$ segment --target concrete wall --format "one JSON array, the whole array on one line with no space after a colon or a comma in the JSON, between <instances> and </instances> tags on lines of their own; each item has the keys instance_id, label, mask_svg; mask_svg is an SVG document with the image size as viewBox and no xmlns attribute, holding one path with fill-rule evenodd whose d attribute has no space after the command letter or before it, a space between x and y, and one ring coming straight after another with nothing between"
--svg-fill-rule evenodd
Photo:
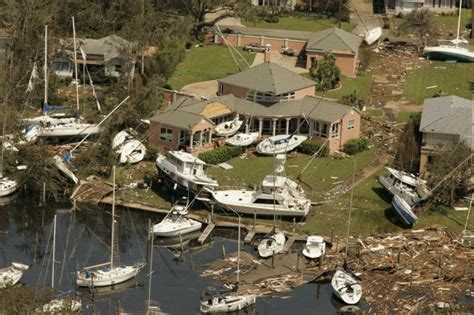
<instances>
[{"instance_id":1,"label":"concrete wall","mask_svg":"<svg viewBox=\"0 0 474 315\"><path fill-rule=\"evenodd\" d=\"M336 59L336 64L340 69L342 75L350 77L355 77L357 72L356 70L357 62L357 55L351 54L336 53L332 53ZM316 58L316 60L323 60L325 53L323 52L318 52L309 51L307 54L307 60L306 67L309 69L312 65L312 58Z\"/></svg>"}]
</instances>

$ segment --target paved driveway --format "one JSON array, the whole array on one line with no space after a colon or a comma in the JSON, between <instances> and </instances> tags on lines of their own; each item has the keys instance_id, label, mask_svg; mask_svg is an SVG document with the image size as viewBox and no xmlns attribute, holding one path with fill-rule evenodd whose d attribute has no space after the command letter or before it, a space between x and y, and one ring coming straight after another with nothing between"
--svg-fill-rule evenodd
<instances>
[{"instance_id":1,"label":"paved driveway","mask_svg":"<svg viewBox=\"0 0 474 315\"><path fill-rule=\"evenodd\" d=\"M300 60L296 57L288 56L282 54L277 50L272 50L271 52L270 61L275 63L287 69L300 74L310 72L305 67L305 60ZM251 66L255 66L264 62L264 53L256 53L256 56Z\"/></svg>"}]
</instances>

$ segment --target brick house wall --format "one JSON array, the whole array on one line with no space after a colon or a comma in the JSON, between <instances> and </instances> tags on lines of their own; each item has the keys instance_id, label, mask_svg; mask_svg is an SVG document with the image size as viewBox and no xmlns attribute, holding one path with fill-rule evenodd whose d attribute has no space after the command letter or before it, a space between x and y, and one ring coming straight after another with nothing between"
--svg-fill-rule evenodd
<instances>
[{"instance_id":1,"label":"brick house wall","mask_svg":"<svg viewBox=\"0 0 474 315\"><path fill-rule=\"evenodd\" d=\"M295 98L296 100L304 98L306 96L315 96L315 86L311 86L306 88L298 90L295 91Z\"/></svg>"},{"instance_id":2,"label":"brick house wall","mask_svg":"<svg viewBox=\"0 0 474 315\"><path fill-rule=\"evenodd\" d=\"M357 59L357 55L351 54L336 53L332 53L336 59L336 65L341 69L341 75L351 77L355 77L356 75ZM323 60L325 53L321 52L307 51L307 59L306 66L308 69L311 68L314 58L317 60Z\"/></svg>"},{"instance_id":3,"label":"brick house wall","mask_svg":"<svg viewBox=\"0 0 474 315\"><path fill-rule=\"evenodd\" d=\"M218 92L217 94L220 95L218 96L232 94L236 97L244 99L246 99L246 98L248 94L248 89L228 84L220 83L219 81Z\"/></svg>"}]
</instances>

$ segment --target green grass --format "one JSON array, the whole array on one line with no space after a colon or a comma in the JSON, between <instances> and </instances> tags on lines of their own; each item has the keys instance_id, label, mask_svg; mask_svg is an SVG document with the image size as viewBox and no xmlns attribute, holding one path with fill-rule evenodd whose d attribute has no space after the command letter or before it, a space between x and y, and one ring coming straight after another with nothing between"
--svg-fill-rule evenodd
<instances>
[{"instance_id":1,"label":"green grass","mask_svg":"<svg viewBox=\"0 0 474 315\"><path fill-rule=\"evenodd\" d=\"M321 200L324 193L336 186L335 183L343 181L351 177L353 165L351 159L335 159L331 157L317 158L313 160L301 177L303 181L303 187L306 191L309 197L314 201ZM221 186L248 187L259 186L261 182L266 175L272 174L274 161L273 157L260 157L252 156L246 159L235 158L227 162L234 167L228 171L218 167L210 169L208 173L216 178ZM295 178L303 169L312 157L302 154L298 154L295 156L289 155L285 166L287 174L291 178ZM355 155L357 171L370 164L374 157L375 150L371 149Z\"/></svg>"},{"instance_id":2,"label":"green grass","mask_svg":"<svg viewBox=\"0 0 474 315\"><path fill-rule=\"evenodd\" d=\"M319 15L317 14L304 14L306 15L296 16L281 17L278 23L271 23L264 20L260 19L254 22L250 21L242 20L242 22L245 26L250 27L270 29L274 29L287 30L298 31L317 32L329 28L338 26L337 19ZM351 31L353 27L350 23L342 22L341 24L341 28L347 31Z\"/></svg>"},{"instance_id":3,"label":"green grass","mask_svg":"<svg viewBox=\"0 0 474 315\"><path fill-rule=\"evenodd\" d=\"M435 20L438 27L449 30L456 34L457 30L458 17L457 14L454 16L443 16L441 15L435 16ZM463 9L462 11L461 24L461 31L465 28L465 24L466 25L470 22L471 16L471 10L469 9Z\"/></svg>"},{"instance_id":4,"label":"green grass","mask_svg":"<svg viewBox=\"0 0 474 315\"><path fill-rule=\"evenodd\" d=\"M409 121L410 120L410 116L414 113L413 112L409 112L403 111L401 112L399 112L396 119L398 123L405 123Z\"/></svg>"},{"instance_id":5,"label":"green grass","mask_svg":"<svg viewBox=\"0 0 474 315\"><path fill-rule=\"evenodd\" d=\"M179 90L185 85L197 82L218 79L227 76L229 73L238 72L239 70L232 57L227 47L216 45L209 45L211 46L198 47L194 47L190 50L186 50L186 55L184 60L177 68L173 75L168 82L173 88ZM239 51L249 64L252 64L255 57L255 53L251 53L244 51Z\"/></svg>"},{"instance_id":6,"label":"green grass","mask_svg":"<svg viewBox=\"0 0 474 315\"><path fill-rule=\"evenodd\" d=\"M433 95L441 90L445 95L455 95L470 99L474 90L474 63L462 63L454 64L439 62L434 63L418 69L409 71L406 83L405 82L404 93L408 100L418 103L422 103L424 99L433 97ZM425 89L432 86L436 86L435 88Z\"/></svg>"},{"instance_id":7,"label":"green grass","mask_svg":"<svg viewBox=\"0 0 474 315\"><path fill-rule=\"evenodd\" d=\"M360 183L354 190L351 224L351 235L365 235L375 233L402 231L404 228L396 219L390 205L391 197L378 182L377 178L385 171L382 169L377 172ZM311 216L307 218L306 224L304 230L310 233L319 233L325 235L329 235L333 226L337 235L342 235L346 234L349 207L350 203L350 191L340 197L330 206L324 206L315 209ZM435 211L429 210L424 213L418 213L419 220L413 227L417 229L435 225L439 225L444 226L454 232L460 232L463 228L467 213L446 209L441 211ZM474 223L474 220L471 216L469 223L471 227Z\"/></svg>"},{"instance_id":8,"label":"green grass","mask_svg":"<svg viewBox=\"0 0 474 315\"><path fill-rule=\"evenodd\" d=\"M372 117L377 118L382 117L384 114L383 110L376 108L367 108L366 113Z\"/></svg>"},{"instance_id":9,"label":"green grass","mask_svg":"<svg viewBox=\"0 0 474 315\"><path fill-rule=\"evenodd\" d=\"M363 74L356 77L357 78L341 77L342 88L330 91L322 92L316 92L317 95L320 95L328 98L340 100L344 96L350 94L354 89L358 91L359 95L362 99L367 100L367 96L369 92L372 80L372 72L367 72Z\"/></svg>"}]
</instances>

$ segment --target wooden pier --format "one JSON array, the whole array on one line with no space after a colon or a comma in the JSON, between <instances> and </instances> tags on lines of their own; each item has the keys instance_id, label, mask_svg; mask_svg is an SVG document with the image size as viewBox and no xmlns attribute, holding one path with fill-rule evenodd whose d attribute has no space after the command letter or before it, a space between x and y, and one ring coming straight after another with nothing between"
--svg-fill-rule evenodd
<instances>
[{"instance_id":1,"label":"wooden pier","mask_svg":"<svg viewBox=\"0 0 474 315\"><path fill-rule=\"evenodd\" d=\"M205 241L209 236L215 227L216 225L212 223L211 223L207 225L207 226L198 239L198 243L203 244Z\"/></svg>"},{"instance_id":2,"label":"wooden pier","mask_svg":"<svg viewBox=\"0 0 474 315\"><path fill-rule=\"evenodd\" d=\"M287 253L296 240L296 238L294 237L290 237L286 242L283 248L282 253Z\"/></svg>"},{"instance_id":3,"label":"wooden pier","mask_svg":"<svg viewBox=\"0 0 474 315\"><path fill-rule=\"evenodd\" d=\"M247 235L246 235L244 239L244 243L250 243L254 237L256 233L256 231L254 230L250 230Z\"/></svg>"}]
</instances>

